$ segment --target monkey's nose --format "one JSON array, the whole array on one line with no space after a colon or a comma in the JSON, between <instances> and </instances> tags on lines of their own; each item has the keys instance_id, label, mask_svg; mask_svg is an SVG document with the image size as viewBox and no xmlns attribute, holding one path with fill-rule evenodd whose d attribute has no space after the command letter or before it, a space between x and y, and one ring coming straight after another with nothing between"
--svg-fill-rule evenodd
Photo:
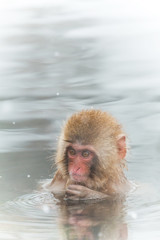
<instances>
[{"instance_id":1,"label":"monkey's nose","mask_svg":"<svg viewBox=\"0 0 160 240\"><path fill-rule=\"evenodd\" d=\"M80 168L79 166L76 170L77 173L80 169Z\"/></svg>"}]
</instances>

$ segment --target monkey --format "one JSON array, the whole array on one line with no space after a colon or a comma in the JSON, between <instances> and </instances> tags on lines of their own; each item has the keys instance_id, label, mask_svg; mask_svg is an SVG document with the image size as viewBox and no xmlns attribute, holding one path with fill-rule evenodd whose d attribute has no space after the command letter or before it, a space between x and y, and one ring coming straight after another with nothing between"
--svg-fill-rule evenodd
<instances>
[{"instance_id":1,"label":"monkey","mask_svg":"<svg viewBox=\"0 0 160 240\"><path fill-rule=\"evenodd\" d=\"M63 127L59 138L56 156L56 162L57 170L54 177L47 187L53 193L56 198L70 200L74 201L77 200L105 199L112 198L119 196L128 190L129 185L126 177L124 173L124 168L126 168L126 162L125 158L127 150L126 143L126 136L121 126L115 118L108 113L101 110L90 109L88 110L83 110L74 114L68 119Z\"/></svg>"}]
</instances>

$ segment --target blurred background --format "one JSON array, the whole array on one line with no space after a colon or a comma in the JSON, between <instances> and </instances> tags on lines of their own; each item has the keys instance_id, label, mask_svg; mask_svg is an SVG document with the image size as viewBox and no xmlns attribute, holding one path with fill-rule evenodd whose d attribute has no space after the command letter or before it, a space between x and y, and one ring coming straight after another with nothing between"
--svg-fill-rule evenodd
<instances>
[{"instance_id":1,"label":"blurred background","mask_svg":"<svg viewBox=\"0 0 160 240\"><path fill-rule=\"evenodd\" d=\"M159 1L153 0L140 1L116 0L38 0L6 0L0 2L0 193L0 202L4 203L24 194L28 194L35 190L39 180L50 178L54 171L51 167L59 133L64 120L76 111L83 109L97 108L111 113L121 122L128 136L130 148L128 156L128 170L126 174L129 179L146 186L147 197L143 195L137 204L136 198L132 201L133 206L141 210L141 230L131 231L135 239L159 239L160 235L158 224L160 224L160 214L156 214L160 207L160 163L159 159L160 149L160 18L159 10L160 6ZM146 203L150 210L145 209ZM149 225L149 231L145 231Z\"/></svg>"}]
</instances>

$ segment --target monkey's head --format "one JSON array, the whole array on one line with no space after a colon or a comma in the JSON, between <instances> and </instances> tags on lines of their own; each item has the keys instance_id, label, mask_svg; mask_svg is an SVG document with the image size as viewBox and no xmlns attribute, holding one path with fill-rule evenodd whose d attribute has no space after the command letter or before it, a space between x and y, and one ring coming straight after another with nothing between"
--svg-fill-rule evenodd
<instances>
[{"instance_id":1,"label":"monkey's head","mask_svg":"<svg viewBox=\"0 0 160 240\"><path fill-rule=\"evenodd\" d=\"M125 136L122 130L121 126L112 116L107 113L100 110L84 110L71 116L63 127L62 132L60 136L57 153L56 162L58 169L63 177L69 177L73 181L82 184L86 185L86 181L88 185L92 185L92 182L102 182L104 178L110 180L118 177L122 172L125 163L124 159L126 154L126 147ZM117 174L117 177L114 175Z\"/></svg>"}]
</instances>

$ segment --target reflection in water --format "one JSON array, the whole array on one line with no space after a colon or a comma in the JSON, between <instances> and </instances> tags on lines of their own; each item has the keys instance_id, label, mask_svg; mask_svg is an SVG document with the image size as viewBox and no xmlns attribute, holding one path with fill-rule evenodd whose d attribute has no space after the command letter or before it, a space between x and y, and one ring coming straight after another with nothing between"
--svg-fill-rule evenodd
<instances>
[{"instance_id":1,"label":"reflection in water","mask_svg":"<svg viewBox=\"0 0 160 240\"><path fill-rule=\"evenodd\" d=\"M73 205L65 205L61 206L61 210L60 213L61 217L60 219L60 223L63 227L63 231L65 231L65 236L67 240L71 239L86 240L84 239L91 240L105 239L116 240L127 240L128 231L127 230L127 225L124 221L124 211L122 202L108 202L104 202L94 203L81 203Z\"/></svg>"},{"instance_id":2,"label":"reflection in water","mask_svg":"<svg viewBox=\"0 0 160 240\"><path fill-rule=\"evenodd\" d=\"M103 239L116 240L127 240L128 230L125 221L125 215L123 201L111 202L108 201L87 203L81 202L77 203L69 202L58 203L53 197L51 193L37 193L25 195L13 202L9 202L1 207L0 220L0 238L1 240L3 235L4 239L25 239L31 235L30 239L34 239L34 237L38 237L38 239L55 239L72 240L76 239L81 240L99 240ZM55 225L58 220L60 232L55 229Z\"/></svg>"}]
</instances>

